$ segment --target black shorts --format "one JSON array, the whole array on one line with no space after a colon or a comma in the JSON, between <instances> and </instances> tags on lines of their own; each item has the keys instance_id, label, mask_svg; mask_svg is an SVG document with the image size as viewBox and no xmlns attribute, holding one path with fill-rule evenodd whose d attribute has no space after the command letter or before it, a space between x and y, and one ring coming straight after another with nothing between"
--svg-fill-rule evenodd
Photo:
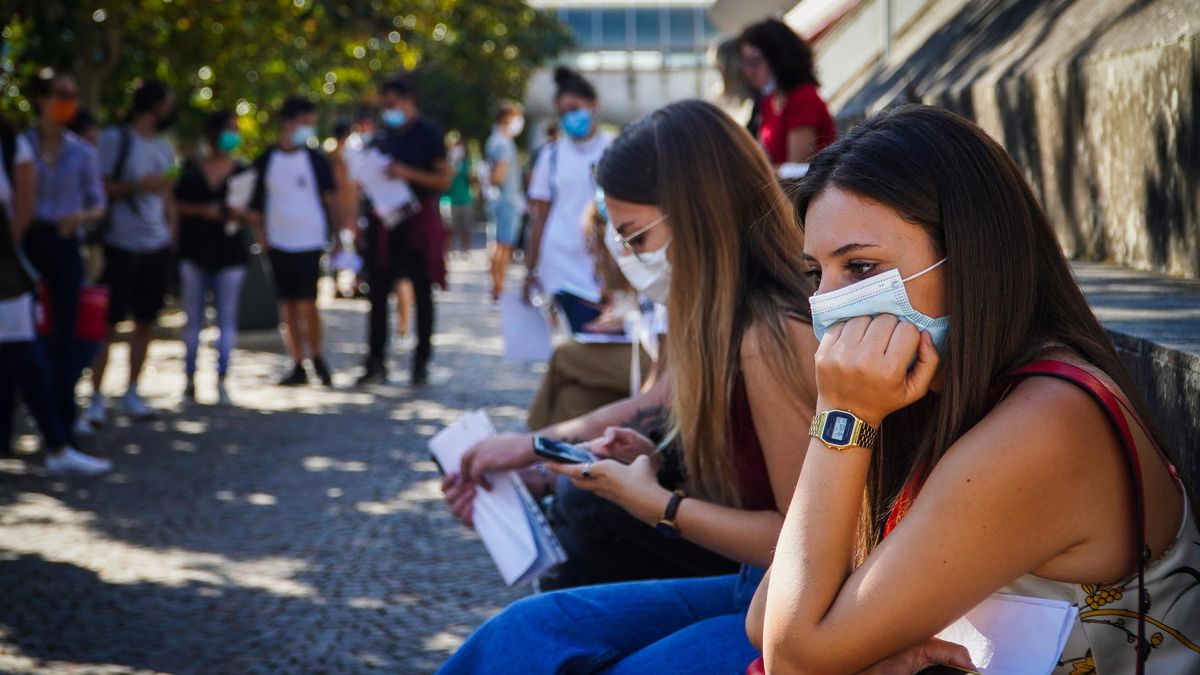
<instances>
[{"instance_id":1,"label":"black shorts","mask_svg":"<svg viewBox=\"0 0 1200 675\"><path fill-rule=\"evenodd\" d=\"M320 273L320 261L323 251L319 250L288 252L270 249L269 256L278 300L316 300Z\"/></svg>"},{"instance_id":2,"label":"black shorts","mask_svg":"<svg viewBox=\"0 0 1200 675\"><path fill-rule=\"evenodd\" d=\"M111 326L131 316L138 322L155 322L163 306L172 259L169 249L150 252L132 252L105 244L104 249L104 271L101 282L108 286L110 291L108 321Z\"/></svg>"}]
</instances>

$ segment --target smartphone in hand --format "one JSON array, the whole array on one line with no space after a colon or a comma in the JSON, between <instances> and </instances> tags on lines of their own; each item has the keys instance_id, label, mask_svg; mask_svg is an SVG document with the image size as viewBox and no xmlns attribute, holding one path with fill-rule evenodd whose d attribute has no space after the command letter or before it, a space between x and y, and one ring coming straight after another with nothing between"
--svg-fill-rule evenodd
<instances>
[{"instance_id":1,"label":"smartphone in hand","mask_svg":"<svg viewBox=\"0 0 1200 675\"><path fill-rule=\"evenodd\" d=\"M595 461L595 457L590 453L582 448L542 436L534 436L533 445L534 454L545 459L561 463L574 464L580 464Z\"/></svg>"}]
</instances>

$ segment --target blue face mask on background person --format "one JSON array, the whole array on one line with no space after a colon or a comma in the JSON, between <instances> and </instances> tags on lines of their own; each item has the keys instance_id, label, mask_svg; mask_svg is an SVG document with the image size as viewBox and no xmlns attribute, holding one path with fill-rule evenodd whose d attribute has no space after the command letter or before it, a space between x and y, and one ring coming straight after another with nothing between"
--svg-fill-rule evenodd
<instances>
[{"instance_id":1,"label":"blue face mask on background person","mask_svg":"<svg viewBox=\"0 0 1200 675\"><path fill-rule=\"evenodd\" d=\"M217 148L220 152L227 153L231 152L236 149L241 145L242 139L240 133L237 131L226 129L220 132L217 141Z\"/></svg>"},{"instance_id":2,"label":"blue face mask on background person","mask_svg":"<svg viewBox=\"0 0 1200 675\"><path fill-rule=\"evenodd\" d=\"M874 317L882 314L891 314L900 320L914 324L919 329L929 333L939 354L944 353L950 323L949 316L932 318L914 309L906 292L905 283L923 275L944 263L948 259L944 258L929 267L906 278L901 278L899 269L893 269L834 291L812 295L809 300L815 334L819 342L831 326L850 319L862 316Z\"/></svg>"},{"instance_id":3,"label":"blue face mask on background person","mask_svg":"<svg viewBox=\"0 0 1200 675\"><path fill-rule=\"evenodd\" d=\"M563 131L572 138L577 139L585 137L590 133L593 119L591 110L586 107L563 114L561 117L560 125Z\"/></svg>"},{"instance_id":4,"label":"blue face mask on background person","mask_svg":"<svg viewBox=\"0 0 1200 675\"><path fill-rule=\"evenodd\" d=\"M406 113L398 109L385 109L381 115L381 120L385 127L396 128L403 126L408 120Z\"/></svg>"},{"instance_id":5,"label":"blue face mask on background person","mask_svg":"<svg viewBox=\"0 0 1200 675\"><path fill-rule=\"evenodd\" d=\"M315 129L311 126L300 126L293 131L292 136L292 142L298 146L307 146L309 140L315 136Z\"/></svg>"}]
</instances>

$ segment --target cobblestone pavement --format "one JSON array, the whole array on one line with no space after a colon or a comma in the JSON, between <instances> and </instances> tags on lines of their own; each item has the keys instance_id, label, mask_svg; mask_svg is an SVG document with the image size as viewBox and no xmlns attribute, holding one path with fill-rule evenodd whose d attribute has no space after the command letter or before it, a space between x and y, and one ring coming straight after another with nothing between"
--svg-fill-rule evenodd
<instances>
[{"instance_id":1,"label":"cobblestone pavement","mask_svg":"<svg viewBox=\"0 0 1200 675\"><path fill-rule=\"evenodd\" d=\"M142 394L165 412L157 421L134 423L117 416L86 448L115 462L115 472L99 481L55 481L42 475L31 436L21 437L16 458L0 459L0 672L12 673L431 673L476 625L528 589L507 589L475 535L453 521L440 503L438 471L426 454L426 439L462 412L484 405L500 427L519 425L541 369L502 363L497 312L486 299L483 256L452 263L452 291L441 293L432 386L412 390L403 367L395 369L391 384L358 389L352 383L364 350L365 300L331 300L323 303L336 387L285 389L272 384L287 365L276 334L244 335L229 379L235 408L215 407L215 376L198 381L200 404L181 404L183 346L173 339L154 343ZM105 386L119 392L125 374L114 373ZM215 355L202 353L201 371L212 372Z\"/></svg>"}]
</instances>

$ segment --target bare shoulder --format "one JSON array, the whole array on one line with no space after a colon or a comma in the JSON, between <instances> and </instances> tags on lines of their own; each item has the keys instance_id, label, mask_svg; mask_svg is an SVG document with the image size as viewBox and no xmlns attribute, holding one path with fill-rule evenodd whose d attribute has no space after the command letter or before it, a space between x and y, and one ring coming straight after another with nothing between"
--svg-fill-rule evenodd
<instances>
[{"instance_id":1,"label":"bare shoulder","mask_svg":"<svg viewBox=\"0 0 1200 675\"><path fill-rule=\"evenodd\" d=\"M1117 449L1117 441L1103 411L1087 392L1074 384L1054 378L1033 376L1016 381L1005 397L954 445L953 450L966 450L990 461L994 465L1022 465L1043 472L1074 472L1097 458L1097 451L1107 446Z\"/></svg>"},{"instance_id":2,"label":"bare shoulder","mask_svg":"<svg viewBox=\"0 0 1200 675\"><path fill-rule=\"evenodd\" d=\"M818 344L810 321L783 317L781 322L787 343L802 362L811 361ZM740 356L744 359L755 358L769 352L769 346L773 340L771 327L760 321L754 321L747 328L743 335L740 347Z\"/></svg>"}]
</instances>

